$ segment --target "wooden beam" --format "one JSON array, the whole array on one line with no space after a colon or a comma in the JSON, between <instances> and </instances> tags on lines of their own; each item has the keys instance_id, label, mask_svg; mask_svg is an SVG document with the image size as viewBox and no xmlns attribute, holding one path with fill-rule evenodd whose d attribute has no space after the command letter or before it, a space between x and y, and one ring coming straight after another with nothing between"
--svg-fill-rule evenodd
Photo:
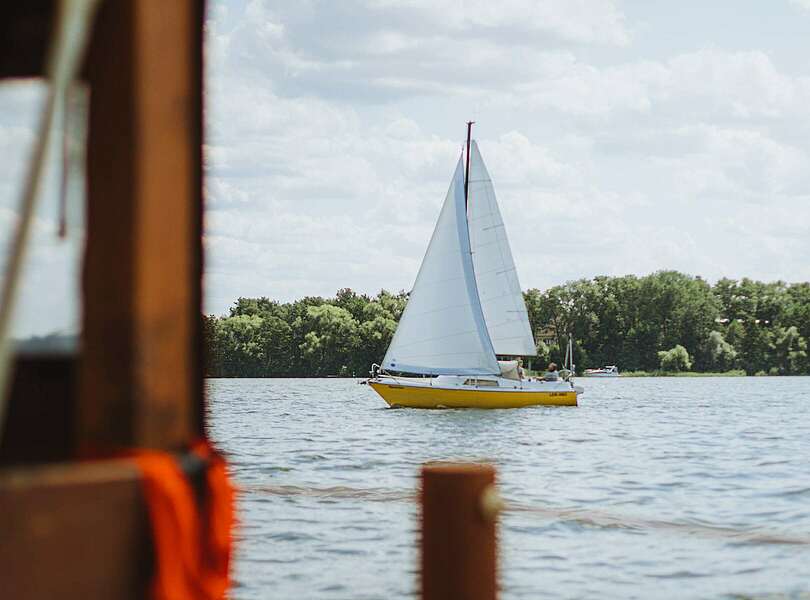
<instances>
[{"instance_id":1,"label":"wooden beam","mask_svg":"<svg viewBox=\"0 0 810 600\"><path fill-rule=\"evenodd\" d=\"M104 3L99 11L87 63L87 74L92 88L88 142L88 183L87 238L84 272L84 353L80 373L79 439L84 446L95 449L121 445L176 449L201 432L202 423L201 340L202 80L202 0L120 0Z\"/></svg>"},{"instance_id":2,"label":"wooden beam","mask_svg":"<svg viewBox=\"0 0 810 600\"><path fill-rule=\"evenodd\" d=\"M2 568L2 596L9 599L28 600L51 598L88 600L145 598L151 571L149 528L136 470L131 462L115 462L0 470L0 564Z\"/></svg>"}]
</instances>

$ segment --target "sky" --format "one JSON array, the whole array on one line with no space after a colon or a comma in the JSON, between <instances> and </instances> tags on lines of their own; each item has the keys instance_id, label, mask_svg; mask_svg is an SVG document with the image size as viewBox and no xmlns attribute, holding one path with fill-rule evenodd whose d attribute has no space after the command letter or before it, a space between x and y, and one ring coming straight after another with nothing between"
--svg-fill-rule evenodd
<instances>
[{"instance_id":1,"label":"sky","mask_svg":"<svg viewBox=\"0 0 810 600\"><path fill-rule=\"evenodd\" d=\"M207 267L206 310L219 315L239 296L266 296L286 301L308 295L331 295L342 286L365 292L410 289L447 189L470 119L496 188L522 284L543 289L577 278L676 269L712 280L725 276L794 281L810 279L810 1L621 2L617 1L360 0L343 2L213 2L208 21Z\"/></svg>"},{"instance_id":2,"label":"sky","mask_svg":"<svg viewBox=\"0 0 810 600\"><path fill-rule=\"evenodd\" d=\"M410 290L451 178L470 119L495 186L523 288L546 288L574 279L675 269L712 280L724 277L810 281L810 0L732 0L663 2L606 0L347 0L343 2L211 0L206 25L205 312L222 315L239 296L265 296L286 301L309 295L332 295L342 286L365 292ZM69 242L55 240L55 185L50 182L37 223L37 242L27 276L18 331L39 334L70 329L77 320L76 293L82 227L77 225ZM41 94L34 85L4 85L0 89L0 242L5 244L14 221L21 179Z\"/></svg>"}]
</instances>

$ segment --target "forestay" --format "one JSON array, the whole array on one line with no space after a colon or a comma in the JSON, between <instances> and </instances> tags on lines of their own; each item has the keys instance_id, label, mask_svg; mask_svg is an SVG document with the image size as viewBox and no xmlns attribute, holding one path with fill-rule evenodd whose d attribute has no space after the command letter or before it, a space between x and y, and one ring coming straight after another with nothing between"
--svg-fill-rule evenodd
<instances>
[{"instance_id":1,"label":"forestay","mask_svg":"<svg viewBox=\"0 0 810 600\"><path fill-rule=\"evenodd\" d=\"M500 355L527 356L536 356L536 349L520 284L492 183L475 141L471 144L468 196L469 233L474 267L480 301L486 324L495 352Z\"/></svg>"},{"instance_id":2,"label":"forestay","mask_svg":"<svg viewBox=\"0 0 810 600\"><path fill-rule=\"evenodd\" d=\"M383 361L383 367L387 370L421 374L499 374L499 368L480 305L473 268L465 209L462 161L459 160L454 176L411 294L394 336Z\"/></svg>"}]
</instances>

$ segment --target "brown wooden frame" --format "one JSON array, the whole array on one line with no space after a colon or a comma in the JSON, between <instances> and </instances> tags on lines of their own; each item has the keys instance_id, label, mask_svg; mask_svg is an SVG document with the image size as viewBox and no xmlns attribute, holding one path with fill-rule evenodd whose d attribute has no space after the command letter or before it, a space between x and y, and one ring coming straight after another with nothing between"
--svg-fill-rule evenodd
<instances>
[{"instance_id":1,"label":"brown wooden frame","mask_svg":"<svg viewBox=\"0 0 810 600\"><path fill-rule=\"evenodd\" d=\"M83 280L83 326L81 352L77 357L28 358L16 374L7 423L15 432L0 448L0 566L2 595L15 598L143 598L151 567L145 511L135 470L127 461L76 461L81 453L101 455L125 447L145 447L179 451L203 433L201 288L202 266L202 54L204 1L200 0L105 0L99 10L84 73L91 89L87 182L87 236ZM41 75L53 7L52 1L37 0L0 5L0 77ZM33 462L66 461L38 466L26 466Z\"/></svg>"}]
</instances>

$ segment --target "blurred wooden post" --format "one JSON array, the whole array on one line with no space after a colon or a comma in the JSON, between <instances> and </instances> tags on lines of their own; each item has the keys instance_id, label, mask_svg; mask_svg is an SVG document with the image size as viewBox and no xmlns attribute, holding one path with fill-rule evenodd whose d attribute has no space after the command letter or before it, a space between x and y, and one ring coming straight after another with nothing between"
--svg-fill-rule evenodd
<instances>
[{"instance_id":1,"label":"blurred wooden post","mask_svg":"<svg viewBox=\"0 0 810 600\"><path fill-rule=\"evenodd\" d=\"M423 466L421 497L422 523L421 558L421 600L494 600L497 596L497 574L496 513L485 509L486 496L494 491L495 471L492 466L467 464L437 464Z\"/></svg>"},{"instance_id":2,"label":"blurred wooden post","mask_svg":"<svg viewBox=\"0 0 810 600\"><path fill-rule=\"evenodd\" d=\"M202 431L201 309L202 113L202 0L118 0L101 5L87 60L87 76L92 90L88 134L88 186L87 239L84 270L83 356L80 370L79 443L91 449L127 446L178 449Z\"/></svg>"}]
</instances>

